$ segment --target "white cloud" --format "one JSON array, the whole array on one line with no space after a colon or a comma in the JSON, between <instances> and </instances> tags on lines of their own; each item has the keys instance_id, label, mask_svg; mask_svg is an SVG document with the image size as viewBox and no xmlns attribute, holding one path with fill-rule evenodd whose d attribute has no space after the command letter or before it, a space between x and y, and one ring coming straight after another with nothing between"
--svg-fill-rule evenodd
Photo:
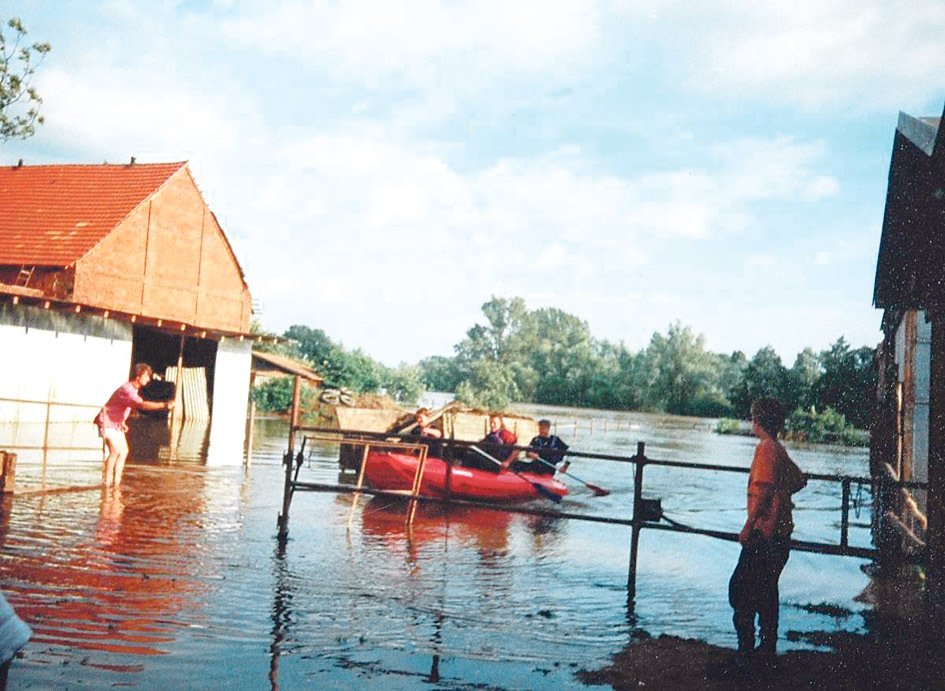
<instances>
[{"instance_id":1,"label":"white cloud","mask_svg":"<svg viewBox=\"0 0 945 691\"><path fill-rule=\"evenodd\" d=\"M911 104L925 104L932 95L941 95L941 76L945 71L945 51L941 51L941 37L945 31L945 4L934 0L922 0L905 5L877 0L863 2L851 0L825 3L814 0L802 0L790 3L702 3L700 12L692 13L689 3L676 4L673 19L697 47L691 63L691 86L706 93L813 108L842 106L896 108Z\"/></svg>"},{"instance_id":2,"label":"white cloud","mask_svg":"<svg viewBox=\"0 0 945 691\"><path fill-rule=\"evenodd\" d=\"M829 176L817 174L813 169L825 156L825 147L821 142L810 143L798 142L787 136L777 136L771 139L749 138L714 146L718 158L726 167L727 180L724 189L731 197L745 200L790 199L800 196L809 202L837 194L840 186L835 179Z\"/></svg>"},{"instance_id":3,"label":"white cloud","mask_svg":"<svg viewBox=\"0 0 945 691\"><path fill-rule=\"evenodd\" d=\"M859 147L795 112L779 118L786 106L889 104L905 108L943 74L940 9L921 2L902 17L881 5L775 6L657 2L627 3L619 15L606 0L502 3L498 0L396 3L217 0L212 3L165 3L160 10L119 2L69 18L69 42L57 43L41 74L48 123L39 136L71 160L188 159L234 246L270 329L298 322L321 326L333 336L390 361L450 350L491 294L517 295L574 312L613 340L709 315L740 299L739 282L769 278L793 302L820 266L864 266L873 260L852 241L871 220L862 200L853 200L845 233L827 213L858 178L839 156L855 157ZM803 251L785 259L784 225L768 213L774 206L799 220L809 209L819 215L801 224L818 230ZM403 329L404 319L423 313L438 317ZM676 85L687 91L685 103L677 101ZM715 113L698 110L725 101Z\"/></svg>"},{"instance_id":4,"label":"white cloud","mask_svg":"<svg viewBox=\"0 0 945 691\"><path fill-rule=\"evenodd\" d=\"M509 74L530 73L555 67L570 71L599 32L599 19L596 3L579 0L565 0L553 3L530 0L509 3L498 0L463 0L447 3L432 0L379 2L310 3L297 0L257 3L249 10L244 2L241 17L223 22L222 30L232 40L271 54L290 55L295 59L320 66L336 76L361 80L368 89L380 88L392 77L406 84L434 88L449 88L452 81L463 75L479 84ZM452 85L463 88L462 81Z\"/></svg>"},{"instance_id":5,"label":"white cloud","mask_svg":"<svg viewBox=\"0 0 945 691\"><path fill-rule=\"evenodd\" d=\"M48 134L93 159L105 157L115 162L136 154L139 161L190 159L232 148L236 144L239 126L228 117L224 98L208 95L195 85L182 84L179 80L155 75L144 81L136 70L85 64L80 71L61 68L51 68L44 74L43 93L55 94L54 107L46 107Z\"/></svg>"}]
</instances>

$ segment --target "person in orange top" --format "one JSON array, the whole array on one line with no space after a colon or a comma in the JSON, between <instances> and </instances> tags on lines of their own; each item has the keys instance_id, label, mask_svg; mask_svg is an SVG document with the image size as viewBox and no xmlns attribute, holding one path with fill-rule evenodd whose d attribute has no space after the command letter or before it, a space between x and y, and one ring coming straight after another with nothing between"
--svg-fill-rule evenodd
<instances>
[{"instance_id":1,"label":"person in orange top","mask_svg":"<svg viewBox=\"0 0 945 691\"><path fill-rule=\"evenodd\" d=\"M746 522L738 535L742 550L729 584L729 601L734 611L733 620L737 635L739 653L745 655L755 652L755 615L758 615L761 641L756 653L773 657L776 649L779 609L778 579L789 557L790 537L793 530L790 490L783 486L784 467L794 464L777 438L784 425L785 415L783 407L776 399L762 398L751 405L752 430L759 439L749 473Z\"/></svg>"}]
</instances>

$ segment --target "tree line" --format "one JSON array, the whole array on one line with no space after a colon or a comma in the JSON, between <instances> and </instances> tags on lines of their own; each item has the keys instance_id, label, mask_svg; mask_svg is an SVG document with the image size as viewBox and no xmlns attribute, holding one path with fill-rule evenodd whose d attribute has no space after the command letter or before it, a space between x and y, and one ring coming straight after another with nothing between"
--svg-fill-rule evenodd
<instances>
[{"instance_id":1,"label":"tree line","mask_svg":"<svg viewBox=\"0 0 945 691\"><path fill-rule=\"evenodd\" d=\"M455 392L460 401L483 408L502 409L513 401L619 410L633 410L697 416L747 418L751 401L762 396L775 396L789 408L808 415L830 412L862 430L869 427L875 389L874 350L868 347L852 348L842 336L824 352L805 348L788 368L774 349L766 346L749 358L741 351L725 354L707 351L704 336L676 321L663 333L654 333L645 347L634 353L623 344L593 338L586 321L556 308L529 309L523 299L494 297L482 306L483 319L468 330L464 339L454 346L454 355L428 357L417 364L388 368L359 350L350 351L330 339L322 330L296 324L282 334L290 342L277 347L285 353L309 361L324 378L327 387L347 387L359 392L384 390L400 402L413 403L424 390Z\"/></svg>"},{"instance_id":2,"label":"tree line","mask_svg":"<svg viewBox=\"0 0 945 691\"><path fill-rule=\"evenodd\" d=\"M451 357L434 356L419 362L425 384L436 390L455 391L463 401L497 409L515 401L622 410L634 410L698 416L747 418L751 401L762 396L775 396L790 410L834 411L862 430L869 426L875 392L874 348L852 348L843 337L821 353L808 347L798 354L792 366L787 368L773 347L764 347L749 359L741 350L726 355L706 350L704 336L677 322L670 325L665 333L654 333L646 347L633 353L623 344L593 338L586 321L555 308L528 309L522 298L493 298L482 306L484 320L469 329Z\"/></svg>"}]
</instances>

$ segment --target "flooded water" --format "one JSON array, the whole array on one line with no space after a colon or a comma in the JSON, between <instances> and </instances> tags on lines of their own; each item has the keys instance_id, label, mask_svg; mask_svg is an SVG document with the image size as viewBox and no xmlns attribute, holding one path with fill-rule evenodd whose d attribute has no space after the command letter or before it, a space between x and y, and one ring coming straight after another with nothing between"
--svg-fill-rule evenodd
<instances>
[{"instance_id":1,"label":"flooded water","mask_svg":"<svg viewBox=\"0 0 945 691\"><path fill-rule=\"evenodd\" d=\"M636 607L628 612L626 593L630 532L629 527L464 507L421 506L411 529L404 525L405 506L391 500L324 493L297 493L290 512L290 540L281 551L274 536L282 499L285 423L263 419L257 423L251 466L204 466L197 460L138 460L128 468L121 490L30 491L29 477L42 471L27 463L17 471L27 491L5 500L0 528L0 582L11 603L36 632L10 673L10 687L256 688L514 689L581 688L574 671L602 667L640 631L698 638L734 648L725 586L738 554L736 545L703 537L649 530L641 538ZM525 412L553 417L573 450L632 455L638 441L646 441L648 457L748 467L754 443L750 438L717 436L707 420L532 407ZM782 577L781 649L809 647L816 632L864 631L863 605L855 599L868 584L859 559L794 553ZM744 474L646 467L645 496L660 497L666 516L688 525L737 532L744 516ZM629 519L633 493L633 465L578 459L570 467L581 478L612 491L598 498L575 481L561 511ZM814 482L797 497L796 538L838 542L840 485ZM867 475L866 449L792 448L793 457L809 472ZM337 446L322 444L310 449L299 479L338 483ZM44 469L47 487L96 483L101 466L92 459ZM861 511L850 531L850 543L868 547L869 496L853 487Z\"/></svg>"}]
</instances>

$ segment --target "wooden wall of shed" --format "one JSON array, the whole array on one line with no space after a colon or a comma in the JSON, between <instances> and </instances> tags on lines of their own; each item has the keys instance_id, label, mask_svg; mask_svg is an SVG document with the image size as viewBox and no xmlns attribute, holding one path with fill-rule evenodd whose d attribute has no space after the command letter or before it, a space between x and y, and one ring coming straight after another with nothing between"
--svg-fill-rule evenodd
<instances>
[{"instance_id":1,"label":"wooden wall of shed","mask_svg":"<svg viewBox=\"0 0 945 691\"><path fill-rule=\"evenodd\" d=\"M77 264L73 300L80 303L172 321L177 321L208 329L248 332L251 313L251 299L238 265L218 224L206 205L188 171L185 167L171 177L161 189L136 209L108 236Z\"/></svg>"}]
</instances>

